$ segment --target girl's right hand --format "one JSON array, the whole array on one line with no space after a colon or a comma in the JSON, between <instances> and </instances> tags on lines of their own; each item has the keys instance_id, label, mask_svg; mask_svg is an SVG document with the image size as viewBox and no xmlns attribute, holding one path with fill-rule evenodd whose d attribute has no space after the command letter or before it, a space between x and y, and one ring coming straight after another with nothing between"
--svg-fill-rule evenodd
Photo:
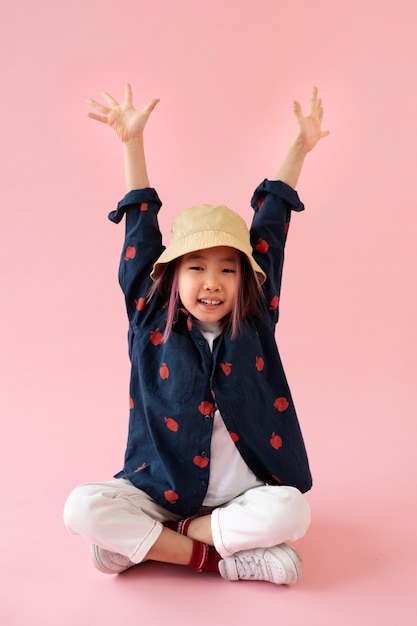
<instances>
[{"instance_id":1,"label":"girl's right hand","mask_svg":"<svg viewBox=\"0 0 417 626\"><path fill-rule=\"evenodd\" d=\"M101 114L89 112L86 114L91 118L111 126L119 138L123 142L127 142L132 139L142 137L144 128L151 113L159 101L159 99L152 99L143 109L139 110L135 109L132 102L132 90L130 84L126 84L124 101L121 105L109 94L105 92L102 93L103 98L107 101L108 106L103 105L92 99L88 99L88 103L93 107L99 110Z\"/></svg>"}]
</instances>

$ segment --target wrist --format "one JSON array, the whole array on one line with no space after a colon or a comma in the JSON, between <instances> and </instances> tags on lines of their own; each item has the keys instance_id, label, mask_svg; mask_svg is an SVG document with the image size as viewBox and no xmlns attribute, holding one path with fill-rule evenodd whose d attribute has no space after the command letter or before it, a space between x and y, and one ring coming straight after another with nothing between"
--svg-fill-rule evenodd
<instances>
[{"instance_id":1,"label":"wrist","mask_svg":"<svg viewBox=\"0 0 417 626\"><path fill-rule=\"evenodd\" d=\"M143 136L136 135L123 143L124 151L126 190L127 191L149 187L149 182L147 172L144 149Z\"/></svg>"},{"instance_id":2,"label":"wrist","mask_svg":"<svg viewBox=\"0 0 417 626\"><path fill-rule=\"evenodd\" d=\"M123 140L122 138L122 142L125 147L129 149L134 149L137 147L143 147L143 134L139 134L141 135L137 135L127 138L129 139Z\"/></svg>"},{"instance_id":3,"label":"wrist","mask_svg":"<svg viewBox=\"0 0 417 626\"><path fill-rule=\"evenodd\" d=\"M293 141L290 147L289 151L293 153L294 157L304 159L307 154L309 150L304 141L302 137L296 136Z\"/></svg>"}]
</instances>

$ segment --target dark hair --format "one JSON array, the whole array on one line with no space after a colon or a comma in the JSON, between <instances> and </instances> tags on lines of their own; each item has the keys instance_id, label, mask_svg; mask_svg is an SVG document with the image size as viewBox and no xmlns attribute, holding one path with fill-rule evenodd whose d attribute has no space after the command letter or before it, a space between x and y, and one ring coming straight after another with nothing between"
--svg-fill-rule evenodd
<instances>
[{"instance_id":1,"label":"dark hair","mask_svg":"<svg viewBox=\"0 0 417 626\"><path fill-rule=\"evenodd\" d=\"M223 329L228 331L233 340L238 336L242 323L249 314L259 315L264 299L263 291L257 275L246 255L238 250L234 249L237 259L237 268L238 288L234 304L231 313L222 320ZM163 342L169 338L178 315L178 309L182 306L180 299L178 287L178 279L179 267L182 257L167 263L149 290L147 297L148 301L156 295L160 296L167 305L166 325L163 336Z\"/></svg>"}]
</instances>

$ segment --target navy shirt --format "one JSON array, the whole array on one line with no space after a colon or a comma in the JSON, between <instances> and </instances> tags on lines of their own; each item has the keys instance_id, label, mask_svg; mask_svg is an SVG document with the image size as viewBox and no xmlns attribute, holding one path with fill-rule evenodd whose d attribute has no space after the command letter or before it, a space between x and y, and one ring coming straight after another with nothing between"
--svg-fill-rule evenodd
<instances>
[{"instance_id":1,"label":"navy shirt","mask_svg":"<svg viewBox=\"0 0 417 626\"><path fill-rule=\"evenodd\" d=\"M233 441L245 462L258 478L266 484L293 486L304 492L311 488L311 477L305 448L293 402L275 341L275 326L278 320L279 300L285 244L292 210L300 211L304 208L295 191L283 182L265 180L255 191L251 204L255 212L250 232L255 258L268 277L264 284L265 304L262 316L248 316L240 335L233 341L226 331L215 340L212 352L190 315L182 309L168 341L162 342L167 304L157 297L146 303L152 266L164 249L157 219L161 203L155 190L148 188L129 192L108 217L117 224L126 216L126 235L119 270L119 281L125 295L129 324L129 353L131 364L129 432L123 470L114 476L126 478L164 507L181 516L193 515L199 510L206 494L210 469L210 449L214 410L217 406Z\"/></svg>"}]
</instances>

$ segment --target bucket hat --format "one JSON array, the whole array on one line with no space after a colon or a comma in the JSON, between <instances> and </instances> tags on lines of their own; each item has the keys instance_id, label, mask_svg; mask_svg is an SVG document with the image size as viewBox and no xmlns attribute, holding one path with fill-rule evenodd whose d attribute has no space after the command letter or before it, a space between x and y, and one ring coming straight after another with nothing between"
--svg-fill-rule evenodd
<instances>
[{"instance_id":1,"label":"bucket hat","mask_svg":"<svg viewBox=\"0 0 417 626\"><path fill-rule=\"evenodd\" d=\"M166 264L186 254L193 252L218 246L228 246L243 252L247 257L261 284L267 279L264 272L252 256L252 247L250 241L250 235L245 221L235 212L223 205L214 206L206 204L196 206L182 210L172 223L170 243L154 264L150 277L154 280L158 277Z\"/></svg>"}]
</instances>

